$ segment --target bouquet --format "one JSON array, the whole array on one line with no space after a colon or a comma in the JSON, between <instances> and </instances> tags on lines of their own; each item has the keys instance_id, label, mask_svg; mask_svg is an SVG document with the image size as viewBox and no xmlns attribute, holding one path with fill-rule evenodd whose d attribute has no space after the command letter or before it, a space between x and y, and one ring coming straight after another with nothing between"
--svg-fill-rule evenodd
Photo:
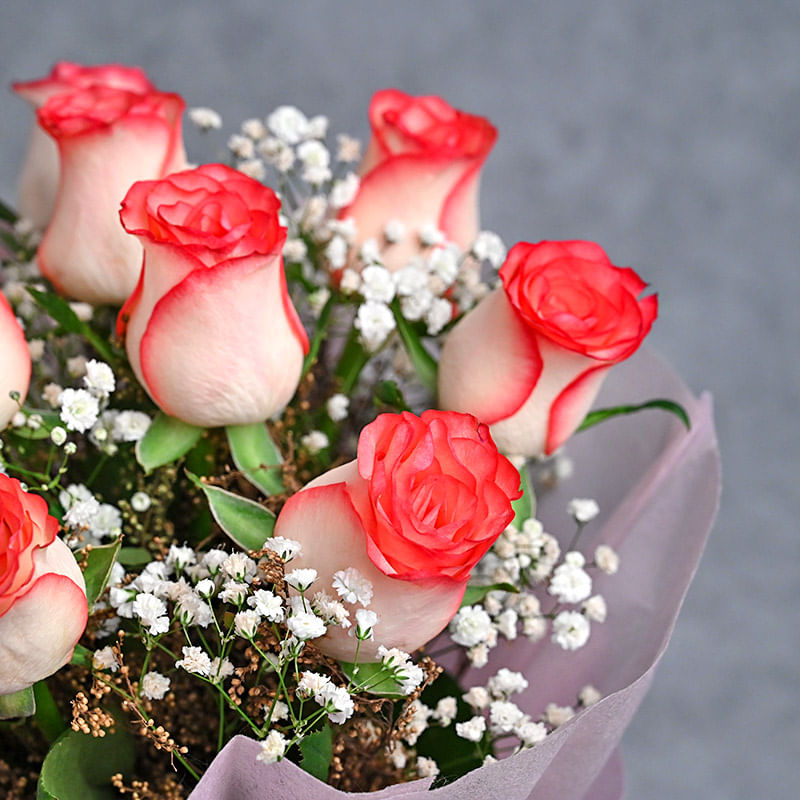
<instances>
[{"instance_id":1,"label":"bouquet","mask_svg":"<svg viewBox=\"0 0 800 800\"><path fill-rule=\"evenodd\" d=\"M716 511L719 470L709 398L694 398L664 364L641 346L657 316L657 299L634 269L617 267L597 243L576 240L505 243L478 223L478 178L497 136L491 122L434 98L380 90L369 103L370 143L328 134L328 120L286 105L244 123L225 142L225 157L192 166L182 143L183 98L158 89L139 68L58 63L44 79L14 85L37 117L21 178L18 209L1 206L0 343L0 787L8 798L257 798L420 795L591 798L621 797L618 740L650 682ZM223 122L212 109L197 107L187 117L212 139Z\"/></svg>"}]
</instances>

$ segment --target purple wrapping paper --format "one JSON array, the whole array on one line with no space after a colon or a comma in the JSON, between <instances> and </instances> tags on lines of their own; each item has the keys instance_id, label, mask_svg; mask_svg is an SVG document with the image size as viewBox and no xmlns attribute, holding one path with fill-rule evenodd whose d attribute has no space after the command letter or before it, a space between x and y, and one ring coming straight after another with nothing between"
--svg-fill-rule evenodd
<instances>
[{"instance_id":1,"label":"purple wrapping paper","mask_svg":"<svg viewBox=\"0 0 800 800\"><path fill-rule=\"evenodd\" d=\"M606 696L597 704L584 710L533 748L471 772L454 783L429 792L430 778L394 786L375 793L345 794L318 781L287 760L268 766L256 761L259 743L242 736L235 737L212 763L189 800L297 800L345 798L471 800L500 797L506 800L618 800L623 794L622 764L617 748L626 727L650 685L657 664L669 640L681 604L696 569L717 509L720 487L720 466L709 394L694 398L677 375L652 352L643 351L611 372L596 405L600 407L664 397L683 403L693 423L688 434L675 417L657 409L608 421L571 439L566 450L576 463L574 476L539 498L538 515L547 530L563 539L571 536L572 526L564 511L572 496L596 498L602 513L581 538L580 549L590 555L597 544L608 543L620 553L621 566L617 576L596 575L594 591L605 595L609 611L605 624L593 624L591 637L585 648L569 654L546 640L535 644L521 638L493 649L488 666L480 670L470 669L461 681L465 689L482 684L502 666L524 672L530 685L515 701L528 713L537 717L549 701L572 706L581 687L590 682Z\"/></svg>"}]
</instances>

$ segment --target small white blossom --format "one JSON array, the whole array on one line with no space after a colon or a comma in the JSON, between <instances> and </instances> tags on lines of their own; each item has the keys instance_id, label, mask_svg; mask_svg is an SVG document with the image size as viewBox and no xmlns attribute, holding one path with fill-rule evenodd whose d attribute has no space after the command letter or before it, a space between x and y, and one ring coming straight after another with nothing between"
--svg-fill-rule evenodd
<instances>
[{"instance_id":1,"label":"small white blossom","mask_svg":"<svg viewBox=\"0 0 800 800\"><path fill-rule=\"evenodd\" d=\"M228 138L227 146L236 157L240 159L251 159L255 154L255 147L253 141L250 137L239 134L233 134Z\"/></svg>"},{"instance_id":2,"label":"small white blossom","mask_svg":"<svg viewBox=\"0 0 800 800\"><path fill-rule=\"evenodd\" d=\"M360 291L366 300L378 303L389 303L393 299L395 292L395 285L391 274L385 267L373 264L364 268L361 273L361 286Z\"/></svg>"},{"instance_id":3,"label":"small white blossom","mask_svg":"<svg viewBox=\"0 0 800 800\"><path fill-rule=\"evenodd\" d=\"M359 291L361 283L361 276L357 271L349 268L343 269L339 287L344 294L352 294Z\"/></svg>"},{"instance_id":4,"label":"small white blossom","mask_svg":"<svg viewBox=\"0 0 800 800\"><path fill-rule=\"evenodd\" d=\"M69 303L71 309L81 321L86 322L90 321L93 315L94 310L93 306L88 303L82 302L71 302Z\"/></svg>"},{"instance_id":5,"label":"small white blossom","mask_svg":"<svg viewBox=\"0 0 800 800\"><path fill-rule=\"evenodd\" d=\"M584 602L582 608L584 614L593 622L604 623L607 617L607 606L605 600L602 595L594 595Z\"/></svg>"},{"instance_id":6,"label":"small white blossom","mask_svg":"<svg viewBox=\"0 0 800 800\"><path fill-rule=\"evenodd\" d=\"M112 647L109 646L95 651L92 658L92 665L95 670L109 670L115 673L120 667Z\"/></svg>"},{"instance_id":7,"label":"small white blossom","mask_svg":"<svg viewBox=\"0 0 800 800\"><path fill-rule=\"evenodd\" d=\"M353 604L357 603L363 606L369 606L373 595L373 584L355 568L349 567L344 570L340 570L334 573L332 584L338 595L346 602Z\"/></svg>"},{"instance_id":8,"label":"small white blossom","mask_svg":"<svg viewBox=\"0 0 800 800\"><path fill-rule=\"evenodd\" d=\"M437 247L432 251L427 260L429 270L440 279L447 288L455 281L459 267L457 251L450 247Z\"/></svg>"},{"instance_id":9,"label":"small white blossom","mask_svg":"<svg viewBox=\"0 0 800 800\"><path fill-rule=\"evenodd\" d=\"M130 502L132 509L138 513L146 512L151 507L151 498L146 492L140 491L132 495Z\"/></svg>"},{"instance_id":10,"label":"small white blossom","mask_svg":"<svg viewBox=\"0 0 800 800\"><path fill-rule=\"evenodd\" d=\"M372 237L365 240L361 245L359 249L359 257L365 265L374 264L381 264L382 262L379 244L375 238ZM392 297L394 294L394 290L392 287ZM368 298L371 299L379 299L377 298Z\"/></svg>"},{"instance_id":11,"label":"small white blossom","mask_svg":"<svg viewBox=\"0 0 800 800\"><path fill-rule=\"evenodd\" d=\"M553 620L552 640L565 650L576 650L583 646L588 640L590 633L590 623L580 612L562 611Z\"/></svg>"},{"instance_id":12,"label":"small white blossom","mask_svg":"<svg viewBox=\"0 0 800 800\"><path fill-rule=\"evenodd\" d=\"M243 121L240 127L242 133L250 138L254 140L259 140L265 138L267 135L267 129L263 122L257 118L251 118Z\"/></svg>"},{"instance_id":13,"label":"small white blossom","mask_svg":"<svg viewBox=\"0 0 800 800\"><path fill-rule=\"evenodd\" d=\"M441 244L445 241L445 234L433 223L426 223L419 229L418 233L420 241L424 246L433 246Z\"/></svg>"},{"instance_id":14,"label":"small white blossom","mask_svg":"<svg viewBox=\"0 0 800 800\"><path fill-rule=\"evenodd\" d=\"M285 615L282 598L267 590L259 589L254 592L252 596L248 598L248 605L270 622L279 622L283 621Z\"/></svg>"},{"instance_id":15,"label":"small white blossom","mask_svg":"<svg viewBox=\"0 0 800 800\"><path fill-rule=\"evenodd\" d=\"M373 629L378 620L378 616L375 612L362 608L358 608L355 613L356 619L356 637L361 640L373 639Z\"/></svg>"},{"instance_id":16,"label":"small white blossom","mask_svg":"<svg viewBox=\"0 0 800 800\"><path fill-rule=\"evenodd\" d=\"M596 501L592 499L574 498L568 503L567 511L578 523L583 524L587 523L595 518L599 512L599 507Z\"/></svg>"},{"instance_id":17,"label":"small white blossom","mask_svg":"<svg viewBox=\"0 0 800 800\"><path fill-rule=\"evenodd\" d=\"M50 434L50 438L53 443L57 446L61 446L66 442L67 438L67 433L65 429L60 426L56 426L51 430Z\"/></svg>"},{"instance_id":18,"label":"small white blossom","mask_svg":"<svg viewBox=\"0 0 800 800\"><path fill-rule=\"evenodd\" d=\"M486 729L486 722L483 716L476 716L465 722L456 723L455 728L458 736L472 742L476 742L480 741L484 734Z\"/></svg>"},{"instance_id":19,"label":"small white blossom","mask_svg":"<svg viewBox=\"0 0 800 800\"><path fill-rule=\"evenodd\" d=\"M206 107L196 107L189 109L188 114L190 121L201 130L206 131L212 129L218 129L222 127L222 118L217 112L210 108Z\"/></svg>"},{"instance_id":20,"label":"small white blossom","mask_svg":"<svg viewBox=\"0 0 800 800\"><path fill-rule=\"evenodd\" d=\"M288 619L286 624L293 635L299 640L306 640L320 637L324 635L326 631L326 624L318 617L312 613L299 612L291 615Z\"/></svg>"},{"instance_id":21,"label":"small white blossom","mask_svg":"<svg viewBox=\"0 0 800 800\"><path fill-rule=\"evenodd\" d=\"M304 167L302 175L303 179L309 183L318 185L330 179L332 174L329 168L330 155L324 144L315 140L308 140L299 145L297 149L297 155Z\"/></svg>"},{"instance_id":22,"label":"small white blossom","mask_svg":"<svg viewBox=\"0 0 800 800\"><path fill-rule=\"evenodd\" d=\"M161 633L166 633L169 627L169 620L166 615L167 609L166 605L161 599L150 593L143 592L138 594L133 603L133 614L140 619L143 626L148 627L151 635L157 635Z\"/></svg>"},{"instance_id":23,"label":"small white blossom","mask_svg":"<svg viewBox=\"0 0 800 800\"><path fill-rule=\"evenodd\" d=\"M345 606L337 600L332 598L324 592L317 592L314 596L312 603L314 609L327 625L336 625L346 629L350 627L349 612Z\"/></svg>"},{"instance_id":24,"label":"small white blossom","mask_svg":"<svg viewBox=\"0 0 800 800\"><path fill-rule=\"evenodd\" d=\"M86 499L73 500L62 520L68 528L88 528L99 511L100 505L96 499L90 496Z\"/></svg>"},{"instance_id":25,"label":"small white blossom","mask_svg":"<svg viewBox=\"0 0 800 800\"><path fill-rule=\"evenodd\" d=\"M478 686L471 688L469 691L462 695L462 699L474 709L481 710L487 707L490 701L490 696L486 688Z\"/></svg>"},{"instance_id":26,"label":"small white blossom","mask_svg":"<svg viewBox=\"0 0 800 800\"><path fill-rule=\"evenodd\" d=\"M531 641L536 642L543 638L547 632L547 622L545 618L540 616L531 616L523 619L523 626L522 633Z\"/></svg>"},{"instance_id":27,"label":"small white blossom","mask_svg":"<svg viewBox=\"0 0 800 800\"><path fill-rule=\"evenodd\" d=\"M27 343L30 359L35 362L39 361L42 357L44 353L45 343L43 339L30 339Z\"/></svg>"},{"instance_id":28,"label":"small white blossom","mask_svg":"<svg viewBox=\"0 0 800 800\"><path fill-rule=\"evenodd\" d=\"M59 397L64 390L60 385L52 382L46 384L42 392L42 397L48 404L52 408L57 408L59 404Z\"/></svg>"},{"instance_id":29,"label":"small white blossom","mask_svg":"<svg viewBox=\"0 0 800 800\"><path fill-rule=\"evenodd\" d=\"M326 409L329 417L335 422L340 422L347 418L349 408L350 400L345 394L337 393L330 397L326 404Z\"/></svg>"},{"instance_id":30,"label":"small white blossom","mask_svg":"<svg viewBox=\"0 0 800 800\"><path fill-rule=\"evenodd\" d=\"M220 572L222 565L227 559L229 554L222 550L218 549L213 549L206 552L203 556L200 563L207 571L210 576L215 576Z\"/></svg>"},{"instance_id":31,"label":"small white blossom","mask_svg":"<svg viewBox=\"0 0 800 800\"><path fill-rule=\"evenodd\" d=\"M211 661L207 653L199 647L193 646L184 646L182 649L183 658L175 662L177 667L182 668L188 672L207 677L211 674Z\"/></svg>"},{"instance_id":32,"label":"small white blossom","mask_svg":"<svg viewBox=\"0 0 800 800\"><path fill-rule=\"evenodd\" d=\"M164 698L170 686L170 679L156 671L150 671L143 676L141 683L141 694L148 699L153 700L160 700Z\"/></svg>"},{"instance_id":33,"label":"small white blossom","mask_svg":"<svg viewBox=\"0 0 800 800\"><path fill-rule=\"evenodd\" d=\"M451 696L447 696L439 700L433 712L433 718L437 720L443 727L447 727L456 717L458 709L456 698Z\"/></svg>"},{"instance_id":34,"label":"small white blossom","mask_svg":"<svg viewBox=\"0 0 800 800\"><path fill-rule=\"evenodd\" d=\"M384 225L383 232L384 237L389 244L393 244L401 242L405 238L406 232L406 227L404 221L397 219L390 220Z\"/></svg>"},{"instance_id":35,"label":"small white blossom","mask_svg":"<svg viewBox=\"0 0 800 800\"><path fill-rule=\"evenodd\" d=\"M492 627L490 617L482 607L478 605L462 607L451 621L449 627L450 634L454 642L465 647L471 647L486 640Z\"/></svg>"},{"instance_id":36,"label":"small white blossom","mask_svg":"<svg viewBox=\"0 0 800 800\"><path fill-rule=\"evenodd\" d=\"M425 778L435 778L440 772L439 768L435 761L431 758L422 756L418 756L417 761L417 772L420 777Z\"/></svg>"},{"instance_id":37,"label":"small white blossom","mask_svg":"<svg viewBox=\"0 0 800 800\"><path fill-rule=\"evenodd\" d=\"M336 269L342 268L346 264L347 258L348 245L346 240L342 236L336 235L329 242L325 249L325 255L333 268Z\"/></svg>"},{"instance_id":38,"label":"small white blossom","mask_svg":"<svg viewBox=\"0 0 800 800\"><path fill-rule=\"evenodd\" d=\"M419 700L415 700L411 703L406 719L403 734L404 740L411 746L415 745L419 737L429 726L428 720L432 714L432 710Z\"/></svg>"},{"instance_id":39,"label":"small white blossom","mask_svg":"<svg viewBox=\"0 0 800 800\"><path fill-rule=\"evenodd\" d=\"M352 245L355 240L357 232L356 220L352 217L348 217L341 219L332 219L327 222L327 228L331 234L342 238L348 245Z\"/></svg>"},{"instance_id":40,"label":"small white blossom","mask_svg":"<svg viewBox=\"0 0 800 800\"><path fill-rule=\"evenodd\" d=\"M490 704L490 725L493 732L498 733L506 733L510 732L523 720L525 715L517 705L508 701L495 701Z\"/></svg>"},{"instance_id":41,"label":"small white blossom","mask_svg":"<svg viewBox=\"0 0 800 800\"><path fill-rule=\"evenodd\" d=\"M322 674L307 670L302 673L297 685L297 692L303 697L317 696L321 697L324 689L331 683L330 678Z\"/></svg>"},{"instance_id":42,"label":"small white blossom","mask_svg":"<svg viewBox=\"0 0 800 800\"><path fill-rule=\"evenodd\" d=\"M315 700L325 709L328 715L328 719L336 724L342 724L354 714L354 704L352 699L347 691L344 687L336 687L330 682L315 696Z\"/></svg>"},{"instance_id":43,"label":"small white blossom","mask_svg":"<svg viewBox=\"0 0 800 800\"><path fill-rule=\"evenodd\" d=\"M250 583L256 575L257 569L255 561L243 553L238 552L227 555L221 566L221 570L224 575L236 581Z\"/></svg>"},{"instance_id":44,"label":"small white blossom","mask_svg":"<svg viewBox=\"0 0 800 800\"><path fill-rule=\"evenodd\" d=\"M300 553L302 548L300 542L280 536L276 536L267 540L264 546L277 554L283 561L287 562Z\"/></svg>"},{"instance_id":45,"label":"small white blossom","mask_svg":"<svg viewBox=\"0 0 800 800\"><path fill-rule=\"evenodd\" d=\"M256 633L261 620L257 611L250 609L238 612L234 618L234 629L237 635L247 639L252 639Z\"/></svg>"},{"instance_id":46,"label":"small white blossom","mask_svg":"<svg viewBox=\"0 0 800 800\"><path fill-rule=\"evenodd\" d=\"M69 375L76 378L82 377L85 373L87 360L84 355L78 355L67 359L66 364Z\"/></svg>"},{"instance_id":47,"label":"small white blossom","mask_svg":"<svg viewBox=\"0 0 800 800\"><path fill-rule=\"evenodd\" d=\"M542 741L547 737L547 729L542 723L525 720L519 724L514 728L514 732L520 739L524 745L529 747Z\"/></svg>"},{"instance_id":48,"label":"small white blossom","mask_svg":"<svg viewBox=\"0 0 800 800\"><path fill-rule=\"evenodd\" d=\"M355 326L359 331L368 349L373 351L378 349L385 339L396 327L395 319L389 307L385 304L372 301L367 301L358 308Z\"/></svg>"},{"instance_id":49,"label":"small white blossom","mask_svg":"<svg viewBox=\"0 0 800 800\"><path fill-rule=\"evenodd\" d=\"M283 250L283 254L286 261L291 262L299 262L307 256L307 247L304 241L298 238L291 238L286 241Z\"/></svg>"},{"instance_id":50,"label":"small white blossom","mask_svg":"<svg viewBox=\"0 0 800 800\"><path fill-rule=\"evenodd\" d=\"M101 503L98 508L90 523L91 532L98 538L103 538L113 536L117 536L121 533L122 523L122 515L118 508L108 503Z\"/></svg>"},{"instance_id":51,"label":"small white blossom","mask_svg":"<svg viewBox=\"0 0 800 800\"><path fill-rule=\"evenodd\" d=\"M132 442L139 441L145 434L149 428L151 423L150 417L143 412L131 410L127 410L119 413L114 420L112 435L115 441Z\"/></svg>"},{"instance_id":52,"label":"small white blossom","mask_svg":"<svg viewBox=\"0 0 800 800\"><path fill-rule=\"evenodd\" d=\"M595 563L600 570L606 574L611 575L615 574L618 570L619 566L619 557L615 551L608 545L600 545L595 549L594 559Z\"/></svg>"},{"instance_id":53,"label":"small white blossom","mask_svg":"<svg viewBox=\"0 0 800 800\"><path fill-rule=\"evenodd\" d=\"M274 135L287 144L292 145L296 144L308 136L309 124L307 117L296 107L288 105L284 105L275 109L266 119L267 125Z\"/></svg>"},{"instance_id":54,"label":"small white blossom","mask_svg":"<svg viewBox=\"0 0 800 800\"><path fill-rule=\"evenodd\" d=\"M110 366L106 363L92 359L87 362L86 367L86 373L83 378L84 384L89 391L96 396L102 398L107 397L115 390L115 379L114 374Z\"/></svg>"},{"instance_id":55,"label":"small white blossom","mask_svg":"<svg viewBox=\"0 0 800 800\"><path fill-rule=\"evenodd\" d=\"M199 596L206 599L210 598L216 592L216 583L210 578L204 578L198 582L195 588L196 591Z\"/></svg>"},{"instance_id":56,"label":"small white blossom","mask_svg":"<svg viewBox=\"0 0 800 800\"><path fill-rule=\"evenodd\" d=\"M504 697L516 693L524 691L528 686L528 682L523 675L519 672L512 671L506 668L501 668L488 682L487 687L493 696L498 697Z\"/></svg>"},{"instance_id":57,"label":"small white blossom","mask_svg":"<svg viewBox=\"0 0 800 800\"><path fill-rule=\"evenodd\" d=\"M329 119L323 115L316 115L309 120L306 135L309 138L322 139L326 136L329 124Z\"/></svg>"},{"instance_id":58,"label":"small white blossom","mask_svg":"<svg viewBox=\"0 0 800 800\"><path fill-rule=\"evenodd\" d=\"M408 752L407 750L400 741L395 741L388 751L389 758L390 758L394 767L399 770L404 769L407 763L408 757Z\"/></svg>"},{"instance_id":59,"label":"small white blossom","mask_svg":"<svg viewBox=\"0 0 800 800\"><path fill-rule=\"evenodd\" d=\"M451 321L453 314L453 307L448 299L442 298L434 298L424 317L427 327L427 332L432 336L436 335Z\"/></svg>"},{"instance_id":60,"label":"small white blossom","mask_svg":"<svg viewBox=\"0 0 800 800\"><path fill-rule=\"evenodd\" d=\"M171 545L166 558L166 565L178 572L182 571L186 567L196 562L196 554L192 547L173 545Z\"/></svg>"},{"instance_id":61,"label":"small white blossom","mask_svg":"<svg viewBox=\"0 0 800 800\"><path fill-rule=\"evenodd\" d=\"M286 582L298 591L302 592L308 589L314 582L317 578L318 574L316 570L311 568L298 568L288 573L285 577Z\"/></svg>"},{"instance_id":62,"label":"small white blossom","mask_svg":"<svg viewBox=\"0 0 800 800\"><path fill-rule=\"evenodd\" d=\"M591 594L592 586L591 576L581 567L565 561L554 570L548 589L549 593L563 603L576 603L586 599Z\"/></svg>"},{"instance_id":63,"label":"small white blossom","mask_svg":"<svg viewBox=\"0 0 800 800\"><path fill-rule=\"evenodd\" d=\"M97 420L99 413L99 404L97 398L87 391L82 389L74 389L68 388L63 391L59 399L61 406L60 417L69 430L83 432L92 427Z\"/></svg>"},{"instance_id":64,"label":"small white blossom","mask_svg":"<svg viewBox=\"0 0 800 800\"><path fill-rule=\"evenodd\" d=\"M499 633L509 640L514 640L517 636L517 630L518 614L513 608L507 608L495 619L495 624Z\"/></svg>"},{"instance_id":65,"label":"small white blossom","mask_svg":"<svg viewBox=\"0 0 800 800\"><path fill-rule=\"evenodd\" d=\"M422 291L427 290L428 278L427 272L414 263L410 263L399 270L393 273L398 295L405 296L413 295Z\"/></svg>"},{"instance_id":66,"label":"small white blossom","mask_svg":"<svg viewBox=\"0 0 800 800\"><path fill-rule=\"evenodd\" d=\"M356 196L360 185L360 179L355 173L350 172L342 179L335 181L329 196L331 206L336 209L344 208L352 203Z\"/></svg>"},{"instance_id":67,"label":"small white blossom","mask_svg":"<svg viewBox=\"0 0 800 800\"><path fill-rule=\"evenodd\" d=\"M223 681L234 673L235 669L231 661L226 658L220 661L219 657L216 657L210 661L209 676L217 681Z\"/></svg>"},{"instance_id":68,"label":"small white blossom","mask_svg":"<svg viewBox=\"0 0 800 800\"><path fill-rule=\"evenodd\" d=\"M505 260L506 256L506 250L504 244L499 236L493 232L485 231L481 231L478 235L471 249L472 254L479 260L488 260L495 269L499 268Z\"/></svg>"},{"instance_id":69,"label":"small white blossom","mask_svg":"<svg viewBox=\"0 0 800 800\"><path fill-rule=\"evenodd\" d=\"M249 588L246 583L231 579L226 581L223 585L222 589L217 596L224 602L239 606L243 603L248 594Z\"/></svg>"},{"instance_id":70,"label":"small white blossom","mask_svg":"<svg viewBox=\"0 0 800 800\"><path fill-rule=\"evenodd\" d=\"M345 134L339 134L337 137L338 150L337 151L337 159L343 162L350 163L358 161L361 156L361 144L358 140Z\"/></svg>"},{"instance_id":71,"label":"small white blossom","mask_svg":"<svg viewBox=\"0 0 800 800\"><path fill-rule=\"evenodd\" d=\"M236 168L245 175L257 181L263 181L266 176L266 166L260 158L247 158L237 163Z\"/></svg>"},{"instance_id":72,"label":"small white blossom","mask_svg":"<svg viewBox=\"0 0 800 800\"><path fill-rule=\"evenodd\" d=\"M559 727L574 717L575 713L573 708L569 706L559 706L554 703L549 703L545 709L544 715L547 722L554 727Z\"/></svg>"},{"instance_id":73,"label":"small white blossom","mask_svg":"<svg viewBox=\"0 0 800 800\"><path fill-rule=\"evenodd\" d=\"M410 321L416 321L422 319L432 307L434 296L432 292L426 288L414 294L408 295L401 297L400 305L403 316Z\"/></svg>"},{"instance_id":74,"label":"small white blossom","mask_svg":"<svg viewBox=\"0 0 800 800\"><path fill-rule=\"evenodd\" d=\"M580 704L585 707L593 705L601 700L603 696L601 692L597 690L594 686L587 684L579 692L578 697Z\"/></svg>"},{"instance_id":75,"label":"small white blossom","mask_svg":"<svg viewBox=\"0 0 800 800\"><path fill-rule=\"evenodd\" d=\"M276 699L271 706L265 706L264 710L265 716L269 716L271 720L278 721L289 719L289 706L284 702Z\"/></svg>"},{"instance_id":76,"label":"small white blossom","mask_svg":"<svg viewBox=\"0 0 800 800\"><path fill-rule=\"evenodd\" d=\"M257 760L267 764L276 763L282 759L287 749L288 743L284 736L279 731L272 729L261 743L261 749L257 756Z\"/></svg>"}]
</instances>

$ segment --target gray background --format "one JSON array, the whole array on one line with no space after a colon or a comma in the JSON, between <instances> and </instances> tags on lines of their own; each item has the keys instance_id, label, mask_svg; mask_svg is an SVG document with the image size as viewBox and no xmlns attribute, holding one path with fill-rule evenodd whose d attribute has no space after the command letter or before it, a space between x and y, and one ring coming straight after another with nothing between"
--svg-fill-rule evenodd
<instances>
[{"instance_id":1,"label":"gray background","mask_svg":"<svg viewBox=\"0 0 800 800\"><path fill-rule=\"evenodd\" d=\"M367 136L366 107L373 90L392 85L412 93L439 93L456 106L490 117L501 133L483 174L482 222L508 241L571 238L596 239L616 263L634 266L661 294L661 315L651 339L695 388L714 391L725 478L722 511L655 684L624 741L630 798L796 798L800 747L798 720L798 570L800 550L796 496L800 378L798 367L800 278L798 212L800 117L800 6L797 2L585 0L581 2L290 2L100 3L75 0L6 2L0 27L1 83L41 76L59 57L92 63L115 61L143 65L160 88L180 92L190 105L211 105L223 114L228 130L285 102L331 117L332 129ZM7 93L1 95L0 194L11 200L30 117L26 105ZM190 155L208 156L190 136Z\"/></svg>"}]
</instances>

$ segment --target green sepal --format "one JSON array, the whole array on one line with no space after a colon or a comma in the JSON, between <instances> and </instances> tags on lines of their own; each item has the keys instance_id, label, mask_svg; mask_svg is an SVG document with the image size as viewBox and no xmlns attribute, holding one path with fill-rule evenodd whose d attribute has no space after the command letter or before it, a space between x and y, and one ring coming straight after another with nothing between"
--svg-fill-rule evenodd
<instances>
[{"instance_id":1,"label":"green sepal","mask_svg":"<svg viewBox=\"0 0 800 800\"><path fill-rule=\"evenodd\" d=\"M399 412L406 411L410 411L403 394L396 382L392 380L384 380L375 387L374 394L374 401L377 406L388 406Z\"/></svg>"},{"instance_id":2,"label":"green sepal","mask_svg":"<svg viewBox=\"0 0 800 800\"><path fill-rule=\"evenodd\" d=\"M117 723L116 730L103 737L94 737L86 734L68 730L57 739L47 754L43 763L37 787L37 800L116 800L119 795L110 782L111 776L118 773L129 776L134 766L135 756L133 737L122 727L122 723Z\"/></svg>"},{"instance_id":3,"label":"green sepal","mask_svg":"<svg viewBox=\"0 0 800 800\"><path fill-rule=\"evenodd\" d=\"M588 413L581 424L575 431L579 432L585 430L605 420L616 416L629 414L648 409L657 408L667 411L678 417L689 431L691 427L689 416L681 405L668 399L658 398L640 404L619 406L595 410Z\"/></svg>"},{"instance_id":4,"label":"green sepal","mask_svg":"<svg viewBox=\"0 0 800 800\"><path fill-rule=\"evenodd\" d=\"M403 316L399 302L396 298L391 304L398 332L419 379L430 391L436 394L438 378L438 365L436 361L426 349L422 343L421 338L413 327Z\"/></svg>"},{"instance_id":5,"label":"green sepal","mask_svg":"<svg viewBox=\"0 0 800 800\"><path fill-rule=\"evenodd\" d=\"M404 696L400 684L393 676L390 669L379 662L371 663L360 663L340 662L343 673L354 686L353 691L378 695L386 697L399 698Z\"/></svg>"},{"instance_id":6,"label":"green sepal","mask_svg":"<svg viewBox=\"0 0 800 800\"><path fill-rule=\"evenodd\" d=\"M218 487L203 482L195 475L187 470L187 476L205 495L214 519L233 542L246 551L256 551L261 549L266 541L272 536L276 517L271 511L255 502Z\"/></svg>"},{"instance_id":7,"label":"green sepal","mask_svg":"<svg viewBox=\"0 0 800 800\"><path fill-rule=\"evenodd\" d=\"M36 706L33 687L31 686L10 694L0 695L0 720L2 720L32 716L36 710Z\"/></svg>"},{"instance_id":8,"label":"green sepal","mask_svg":"<svg viewBox=\"0 0 800 800\"><path fill-rule=\"evenodd\" d=\"M88 551L86 559L86 566L83 572L86 589L87 600L90 612L106 588L114 562L120 550L122 538L120 535L114 542L106 545L94 546Z\"/></svg>"},{"instance_id":9,"label":"green sepal","mask_svg":"<svg viewBox=\"0 0 800 800\"><path fill-rule=\"evenodd\" d=\"M301 756L301 768L321 781L326 783L333 755L333 733L327 720L322 728L304 737L299 745Z\"/></svg>"},{"instance_id":10,"label":"green sepal","mask_svg":"<svg viewBox=\"0 0 800 800\"><path fill-rule=\"evenodd\" d=\"M191 425L159 411L142 439L136 443L135 451L138 462L147 473L156 468L175 461L187 453L198 441L204 433L204 428Z\"/></svg>"},{"instance_id":11,"label":"green sepal","mask_svg":"<svg viewBox=\"0 0 800 800\"><path fill-rule=\"evenodd\" d=\"M248 481L268 496L285 492L285 488L282 482L281 467L283 463L282 455L270 436L264 422L245 425L227 426L225 429L234 463Z\"/></svg>"},{"instance_id":12,"label":"green sepal","mask_svg":"<svg viewBox=\"0 0 800 800\"><path fill-rule=\"evenodd\" d=\"M527 463L526 463L519 469L521 485L523 495L517 500L512 502L512 508L515 512L515 516L512 523L518 530L522 528L522 524L527 520L535 516L536 508L536 501L535 492L531 481Z\"/></svg>"},{"instance_id":13,"label":"green sepal","mask_svg":"<svg viewBox=\"0 0 800 800\"><path fill-rule=\"evenodd\" d=\"M471 606L481 602L491 591L502 591L512 593L519 593L519 588L510 583L503 582L486 585L468 585L461 602L461 607Z\"/></svg>"}]
</instances>

